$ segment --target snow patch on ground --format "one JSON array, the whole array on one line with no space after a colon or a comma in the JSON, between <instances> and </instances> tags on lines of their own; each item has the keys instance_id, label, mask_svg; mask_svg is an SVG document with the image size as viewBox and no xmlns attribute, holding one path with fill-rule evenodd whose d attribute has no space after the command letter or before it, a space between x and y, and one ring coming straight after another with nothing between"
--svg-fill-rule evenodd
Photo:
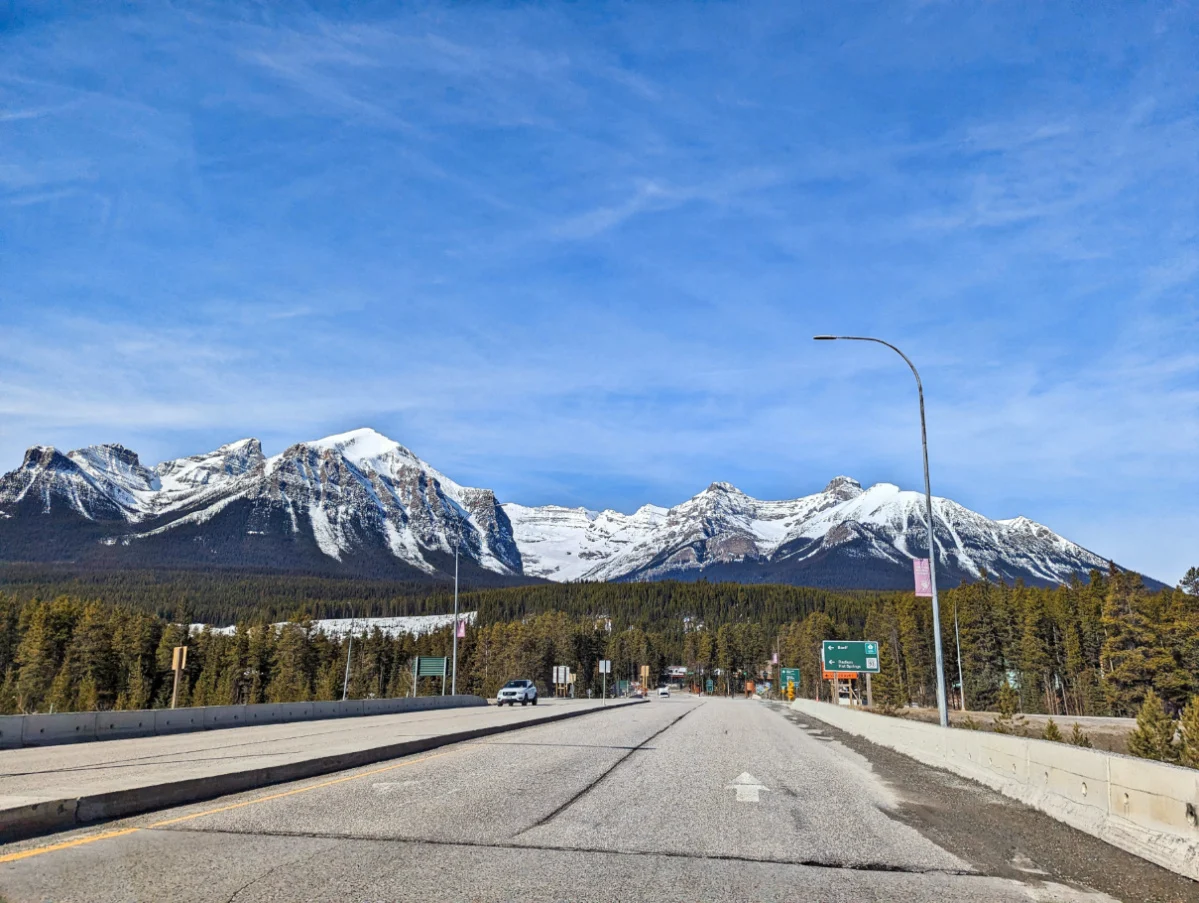
<instances>
[{"instance_id":1,"label":"snow patch on ground","mask_svg":"<svg viewBox=\"0 0 1199 903\"><path fill-rule=\"evenodd\" d=\"M326 619L318 619L310 622L314 631L335 638L343 637L352 632L356 636L368 635L377 628L387 636L392 637L406 634L418 636L444 629L453 624L453 613L439 615ZM234 635L237 626L213 627L209 625L194 623L189 626L192 634L197 634L206 629L215 634ZM459 619L472 626L477 622L477 612L460 612ZM277 628L291 622L276 622L273 626Z\"/></svg>"}]
</instances>

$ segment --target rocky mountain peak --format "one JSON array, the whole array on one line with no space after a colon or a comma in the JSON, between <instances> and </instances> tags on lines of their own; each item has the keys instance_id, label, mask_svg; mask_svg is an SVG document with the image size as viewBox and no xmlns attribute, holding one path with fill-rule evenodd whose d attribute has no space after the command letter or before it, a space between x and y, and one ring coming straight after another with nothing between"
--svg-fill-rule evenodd
<instances>
[{"instance_id":1,"label":"rocky mountain peak","mask_svg":"<svg viewBox=\"0 0 1199 903\"><path fill-rule=\"evenodd\" d=\"M717 481L710 484L707 488L706 492L710 493L733 494L743 494L733 484L721 481Z\"/></svg>"},{"instance_id":2,"label":"rocky mountain peak","mask_svg":"<svg viewBox=\"0 0 1199 903\"><path fill-rule=\"evenodd\" d=\"M859 496L863 491L861 485L856 479L842 475L833 478L824 489L824 493L833 495L842 500L846 500Z\"/></svg>"},{"instance_id":3,"label":"rocky mountain peak","mask_svg":"<svg viewBox=\"0 0 1199 903\"><path fill-rule=\"evenodd\" d=\"M20 470L57 469L76 469L76 465L65 455L52 446L33 446L26 450Z\"/></svg>"},{"instance_id":4,"label":"rocky mountain peak","mask_svg":"<svg viewBox=\"0 0 1199 903\"><path fill-rule=\"evenodd\" d=\"M113 463L121 464L131 468L141 467L138 454L132 450L118 443L102 443L74 451L71 456L84 456L104 459Z\"/></svg>"}]
</instances>

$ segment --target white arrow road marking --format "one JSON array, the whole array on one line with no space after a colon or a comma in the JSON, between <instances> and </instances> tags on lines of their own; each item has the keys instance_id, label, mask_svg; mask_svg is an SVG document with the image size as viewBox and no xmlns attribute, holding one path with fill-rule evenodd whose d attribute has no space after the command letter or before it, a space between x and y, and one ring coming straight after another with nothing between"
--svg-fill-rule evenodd
<instances>
[{"instance_id":1,"label":"white arrow road marking","mask_svg":"<svg viewBox=\"0 0 1199 903\"><path fill-rule=\"evenodd\" d=\"M729 786L725 789L735 789L737 802L760 802L759 793L763 791L770 792L768 788L760 784L757 779L745 771Z\"/></svg>"}]
</instances>

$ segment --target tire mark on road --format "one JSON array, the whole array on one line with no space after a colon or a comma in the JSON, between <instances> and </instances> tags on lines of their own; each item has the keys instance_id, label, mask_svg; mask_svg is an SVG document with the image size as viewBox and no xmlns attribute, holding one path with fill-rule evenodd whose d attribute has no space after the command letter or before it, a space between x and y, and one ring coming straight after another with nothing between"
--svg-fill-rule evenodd
<instances>
[{"instance_id":1,"label":"tire mark on road","mask_svg":"<svg viewBox=\"0 0 1199 903\"><path fill-rule=\"evenodd\" d=\"M526 828L516 833L513 837L518 837L551 821L599 785L621 765L637 752L642 750L652 741L692 713L702 707L706 703L701 703L689 709L630 749L599 776L547 815Z\"/></svg>"}]
</instances>

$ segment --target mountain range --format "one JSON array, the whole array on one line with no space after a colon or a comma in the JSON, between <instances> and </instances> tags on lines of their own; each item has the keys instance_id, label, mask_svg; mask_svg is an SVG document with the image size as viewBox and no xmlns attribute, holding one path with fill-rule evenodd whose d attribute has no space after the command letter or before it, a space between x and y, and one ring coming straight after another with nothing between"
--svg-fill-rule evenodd
<instances>
[{"instance_id":1,"label":"mountain range","mask_svg":"<svg viewBox=\"0 0 1199 903\"><path fill-rule=\"evenodd\" d=\"M0 560L104 566L246 568L312 573L438 579L452 573L455 542L466 579L476 584L580 580L602 581L696 579L786 583L843 588L899 589L912 587L911 559L928 556L923 494L883 483L864 488L850 477L836 477L820 492L791 500L763 502L719 481L672 509L647 504L631 514L577 508L500 504L492 490L462 487L397 443L368 428L292 446L268 458L256 439L243 439L204 454L145 467L134 452L120 445L100 445L67 452L39 445L28 450L20 467L0 478ZM1108 560L1025 518L992 520L947 499L933 498L938 577L942 587L978 579L982 570L995 578L1047 585L1108 565Z\"/></svg>"}]
</instances>

